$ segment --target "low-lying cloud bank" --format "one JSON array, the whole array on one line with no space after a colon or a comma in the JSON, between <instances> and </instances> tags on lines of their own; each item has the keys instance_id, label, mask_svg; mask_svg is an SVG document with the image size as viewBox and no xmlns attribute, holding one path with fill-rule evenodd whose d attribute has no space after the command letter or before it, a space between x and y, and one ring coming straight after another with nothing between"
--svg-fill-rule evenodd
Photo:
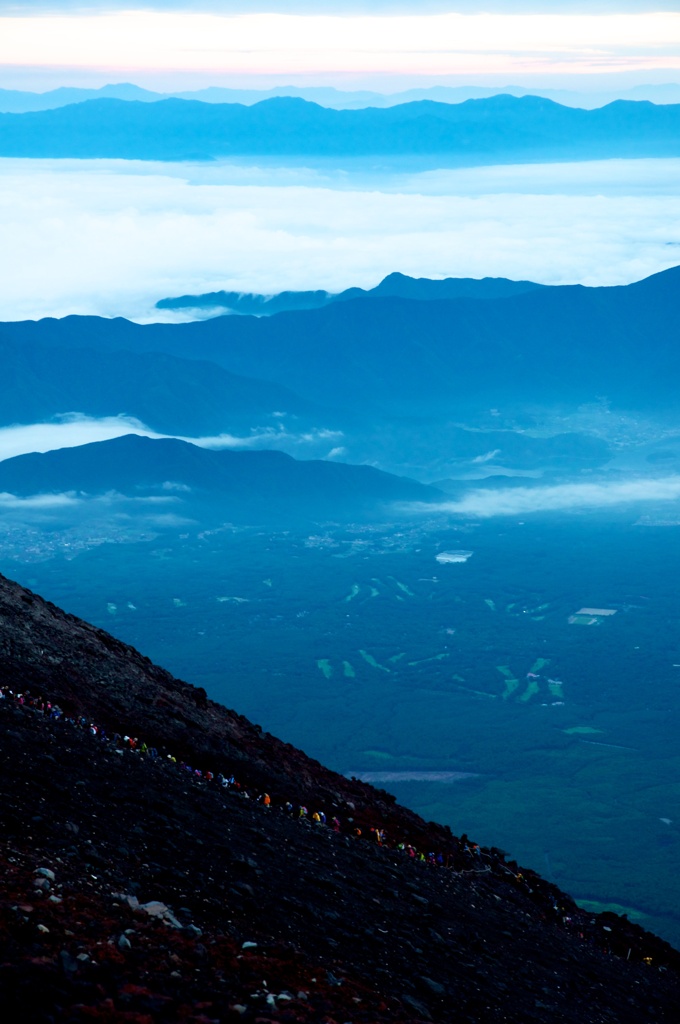
<instances>
[{"instance_id":1,"label":"low-lying cloud bank","mask_svg":"<svg viewBox=\"0 0 680 1024\"><path fill-rule=\"evenodd\" d=\"M76 413L70 413L57 417L53 422L13 425L0 428L0 461L16 456L34 452L41 453L60 448L72 447L94 442L109 440L130 433L153 437L162 436L153 433L137 419L125 416L115 416L100 418L92 418Z\"/></svg>"},{"instance_id":2,"label":"low-lying cloud bank","mask_svg":"<svg viewBox=\"0 0 680 1024\"><path fill-rule=\"evenodd\" d=\"M50 422L0 427L0 461L23 454L44 452L108 440L129 434L158 439L172 436L208 449L253 449L274 448L285 450L321 445L333 447L329 454L337 453L336 443L343 438L342 432L320 429L296 433L288 431L283 427L260 430L244 436L238 436L226 433L203 437L188 437L162 434L154 431L136 418L122 415L98 418L89 417L79 413L67 413Z\"/></svg>"},{"instance_id":3,"label":"low-lying cloud bank","mask_svg":"<svg viewBox=\"0 0 680 1024\"><path fill-rule=\"evenodd\" d=\"M613 483L576 483L534 488L505 488L494 490L475 489L468 492L460 499L440 504L434 508L439 512L484 518L496 516L525 515L530 513L605 508L633 503L654 501L659 502L680 500L680 475L660 478L649 478L635 479ZM422 505L419 509L431 515L434 507Z\"/></svg>"},{"instance_id":4,"label":"low-lying cloud bank","mask_svg":"<svg viewBox=\"0 0 680 1024\"><path fill-rule=\"evenodd\" d=\"M79 504L79 500L71 491L60 494L42 494L25 497L21 497L7 492L0 492L0 509L19 510L30 510L63 509L75 507Z\"/></svg>"}]
</instances>

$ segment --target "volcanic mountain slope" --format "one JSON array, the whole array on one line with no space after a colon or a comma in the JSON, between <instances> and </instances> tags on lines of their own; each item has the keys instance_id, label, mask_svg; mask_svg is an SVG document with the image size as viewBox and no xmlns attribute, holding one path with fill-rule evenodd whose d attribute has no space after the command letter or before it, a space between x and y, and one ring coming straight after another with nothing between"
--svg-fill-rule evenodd
<instances>
[{"instance_id":1,"label":"volcanic mountain slope","mask_svg":"<svg viewBox=\"0 0 680 1024\"><path fill-rule=\"evenodd\" d=\"M0 896L0 1003L9 1022L219 1022L224 1021L397 1022L615 1022L676 1021L680 996L680 956L665 943L615 915L586 915L554 887L490 849L470 859L448 829L423 821L368 784L344 779L207 698L204 692L174 678L122 643L0 576L0 670L5 696L0 702L0 855L3 881ZM338 817L338 830L298 820L282 806L288 801ZM414 862L396 846L400 842L441 853L448 868ZM137 735L158 749L158 756L131 750L115 732ZM205 772L235 774L242 788L223 788ZM387 829L385 846L365 841L371 826ZM266 789L272 798L271 810L252 798ZM56 720L45 707L47 699L66 713ZM203 770L201 777L179 764L182 760ZM109 740L89 727L91 721L106 729Z\"/></svg>"}]
</instances>

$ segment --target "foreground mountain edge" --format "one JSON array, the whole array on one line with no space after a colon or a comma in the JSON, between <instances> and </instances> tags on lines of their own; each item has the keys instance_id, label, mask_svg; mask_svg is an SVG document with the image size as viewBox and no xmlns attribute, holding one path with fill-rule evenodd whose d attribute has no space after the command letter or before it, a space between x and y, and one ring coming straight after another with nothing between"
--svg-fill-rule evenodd
<instances>
[{"instance_id":1,"label":"foreground mountain edge","mask_svg":"<svg viewBox=\"0 0 680 1024\"><path fill-rule=\"evenodd\" d=\"M6 1020L27 1022L286 1021L608 1022L675 1021L680 998L680 953L623 917L584 913L568 896L494 847L478 849L471 839L415 815L383 791L336 774L237 714L209 700L205 691L174 678L130 647L0 576L1 793L0 996Z\"/></svg>"}]
</instances>

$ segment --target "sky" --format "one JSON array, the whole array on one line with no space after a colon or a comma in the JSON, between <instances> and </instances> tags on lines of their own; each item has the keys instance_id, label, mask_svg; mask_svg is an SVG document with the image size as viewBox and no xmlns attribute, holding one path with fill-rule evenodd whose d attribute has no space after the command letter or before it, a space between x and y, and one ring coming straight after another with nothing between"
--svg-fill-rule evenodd
<instances>
[{"instance_id":1,"label":"sky","mask_svg":"<svg viewBox=\"0 0 680 1024\"><path fill-rule=\"evenodd\" d=\"M0 0L0 85L14 87L39 83L43 88L80 83L84 74L114 81L123 78L149 86L177 88L211 84L266 85L297 82L395 88L432 80L486 83L500 74L516 82L549 77L562 87L565 80L585 75L601 78L626 75L642 80L680 80L680 16L677 5L659 0L592 4L492 2L486 5L447 3L318 3L257 0L228 3L148 2L143 10L129 10L134 1L92 4L70 3L15 3Z\"/></svg>"},{"instance_id":2,"label":"sky","mask_svg":"<svg viewBox=\"0 0 680 1024\"><path fill-rule=\"evenodd\" d=\"M235 13L267 12L303 14L350 13L370 14L452 12L476 13L481 10L496 13L550 13L554 11L585 14L592 13L605 13L666 11L678 9L676 0L480 0L382 0L136 0L47 0L0 0L0 13L25 14L38 14L54 12L74 13L137 9L142 10Z\"/></svg>"}]
</instances>

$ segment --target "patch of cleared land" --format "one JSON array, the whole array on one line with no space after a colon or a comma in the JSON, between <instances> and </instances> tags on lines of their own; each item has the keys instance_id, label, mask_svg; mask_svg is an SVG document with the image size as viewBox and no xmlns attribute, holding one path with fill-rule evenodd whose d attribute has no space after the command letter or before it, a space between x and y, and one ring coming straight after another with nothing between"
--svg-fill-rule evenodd
<instances>
[{"instance_id":1,"label":"patch of cleared land","mask_svg":"<svg viewBox=\"0 0 680 1024\"><path fill-rule=\"evenodd\" d=\"M387 577L394 582L398 588L411 597L417 596L410 590L408 586L391 576Z\"/></svg>"},{"instance_id":2,"label":"patch of cleared land","mask_svg":"<svg viewBox=\"0 0 680 1024\"><path fill-rule=\"evenodd\" d=\"M513 676L509 666L497 666L497 671L504 677L505 689L502 695L502 700L507 700L518 688L520 684L518 679Z\"/></svg>"},{"instance_id":3,"label":"patch of cleared land","mask_svg":"<svg viewBox=\"0 0 680 1024\"><path fill-rule=\"evenodd\" d=\"M616 609L588 608L585 606L568 618L569 624L586 625L588 626L599 625L606 619L616 614Z\"/></svg>"},{"instance_id":4,"label":"patch of cleared land","mask_svg":"<svg viewBox=\"0 0 680 1024\"><path fill-rule=\"evenodd\" d=\"M537 680L531 679L528 683L527 687L523 694L518 699L522 702L526 702L529 700L539 692L539 684Z\"/></svg>"},{"instance_id":5,"label":"patch of cleared land","mask_svg":"<svg viewBox=\"0 0 680 1024\"><path fill-rule=\"evenodd\" d=\"M391 670L377 662L375 658L369 653L361 649L359 652L361 656L370 666L383 671L389 674Z\"/></svg>"},{"instance_id":6,"label":"patch of cleared land","mask_svg":"<svg viewBox=\"0 0 680 1024\"><path fill-rule=\"evenodd\" d=\"M440 661L449 658L450 654L448 652L444 652L437 655L416 661L408 662L409 667L414 667L423 664Z\"/></svg>"}]
</instances>

